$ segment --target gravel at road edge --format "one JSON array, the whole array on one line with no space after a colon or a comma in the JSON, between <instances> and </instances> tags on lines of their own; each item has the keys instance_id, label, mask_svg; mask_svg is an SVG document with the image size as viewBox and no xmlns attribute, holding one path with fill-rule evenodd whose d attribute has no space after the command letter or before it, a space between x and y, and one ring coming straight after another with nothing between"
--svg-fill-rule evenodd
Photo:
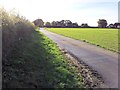
<instances>
[{"instance_id":1,"label":"gravel at road edge","mask_svg":"<svg viewBox=\"0 0 120 90\"><path fill-rule=\"evenodd\" d=\"M68 60L70 63L70 64L75 66L76 68L77 70L78 68L79 73L83 78L83 82L86 87L89 88L110 88L108 86L104 84L104 80L102 78L97 72L97 71L94 70L83 62L77 59L79 58L76 57L71 53L64 49L62 49L59 47L60 50Z\"/></svg>"}]
</instances>

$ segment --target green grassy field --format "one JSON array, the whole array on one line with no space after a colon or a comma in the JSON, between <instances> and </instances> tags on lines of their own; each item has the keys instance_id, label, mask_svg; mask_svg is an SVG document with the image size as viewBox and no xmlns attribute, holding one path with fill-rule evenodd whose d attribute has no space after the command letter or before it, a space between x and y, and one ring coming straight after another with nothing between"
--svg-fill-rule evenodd
<instances>
[{"instance_id":1,"label":"green grassy field","mask_svg":"<svg viewBox=\"0 0 120 90\"><path fill-rule=\"evenodd\" d=\"M79 40L83 40L82 41L90 43L104 48L112 51L119 52L118 49L118 29L109 29L93 28L48 28L46 29L52 32L66 36L72 38Z\"/></svg>"}]
</instances>

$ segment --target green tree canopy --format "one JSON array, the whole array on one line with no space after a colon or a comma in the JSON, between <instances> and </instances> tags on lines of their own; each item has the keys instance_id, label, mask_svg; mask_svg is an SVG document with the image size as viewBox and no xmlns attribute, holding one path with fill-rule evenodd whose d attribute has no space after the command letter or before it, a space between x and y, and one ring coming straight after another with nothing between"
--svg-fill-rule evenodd
<instances>
[{"instance_id":1,"label":"green tree canopy","mask_svg":"<svg viewBox=\"0 0 120 90\"><path fill-rule=\"evenodd\" d=\"M33 22L36 26L41 27L45 24L44 23L42 19L37 19L34 21Z\"/></svg>"},{"instance_id":2,"label":"green tree canopy","mask_svg":"<svg viewBox=\"0 0 120 90\"><path fill-rule=\"evenodd\" d=\"M100 20L96 23L98 23L98 27L103 28L105 28L107 25L107 21L104 19L98 19Z\"/></svg>"}]
</instances>

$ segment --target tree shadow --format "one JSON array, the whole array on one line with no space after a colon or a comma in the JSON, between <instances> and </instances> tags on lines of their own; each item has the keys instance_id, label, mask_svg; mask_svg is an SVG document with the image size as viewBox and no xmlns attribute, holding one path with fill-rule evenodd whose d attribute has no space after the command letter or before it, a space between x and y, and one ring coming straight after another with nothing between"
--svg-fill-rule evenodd
<instances>
[{"instance_id":1,"label":"tree shadow","mask_svg":"<svg viewBox=\"0 0 120 90\"><path fill-rule=\"evenodd\" d=\"M28 37L26 37L21 40L19 40L17 41L13 50L10 57L7 59L9 59L7 63L3 65L3 88L25 88L23 87L30 88L79 88L81 87L82 89L82 78L75 74L75 71L71 68L70 67L65 59L55 44L50 40L38 31L34 31L34 32L30 34L33 37L28 39Z\"/></svg>"}]
</instances>

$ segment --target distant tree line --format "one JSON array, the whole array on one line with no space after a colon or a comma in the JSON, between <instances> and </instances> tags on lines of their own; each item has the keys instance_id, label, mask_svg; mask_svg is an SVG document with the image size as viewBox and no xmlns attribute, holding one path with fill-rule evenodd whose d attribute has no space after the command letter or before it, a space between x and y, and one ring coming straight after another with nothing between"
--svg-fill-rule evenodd
<instances>
[{"instance_id":1,"label":"distant tree line","mask_svg":"<svg viewBox=\"0 0 120 90\"><path fill-rule=\"evenodd\" d=\"M76 23L73 23L69 20L67 20L55 21L50 22L52 23L48 22L43 22L43 20L41 19L37 19L34 21L33 22L36 26L43 27L56 27L56 28L60 27L58 28L62 27L60 28L70 27L71 28L78 27L80 26Z\"/></svg>"},{"instance_id":2,"label":"distant tree line","mask_svg":"<svg viewBox=\"0 0 120 90\"><path fill-rule=\"evenodd\" d=\"M98 23L98 27L103 28L120 28L120 23L116 23L112 24L112 23L107 26L107 21L104 19L98 19L100 20L96 23Z\"/></svg>"},{"instance_id":3,"label":"distant tree line","mask_svg":"<svg viewBox=\"0 0 120 90\"><path fill-rule=\"evenodd\" d=\"M80 25L79 26L77 22L73 23L72 21L68 20L55 21L49 22L43 22L43 20L41 19L37 19L32 22L36 25L36 26L41 27L56 28L91 28L89 27L94 28L120 28L120 23L109 24L108 26L107 20L103 19L99 19L97 23L98 23L98 26L96 27L92 27L87 24L88 23L83 23Z\"/></svg>"}]
</instances>

